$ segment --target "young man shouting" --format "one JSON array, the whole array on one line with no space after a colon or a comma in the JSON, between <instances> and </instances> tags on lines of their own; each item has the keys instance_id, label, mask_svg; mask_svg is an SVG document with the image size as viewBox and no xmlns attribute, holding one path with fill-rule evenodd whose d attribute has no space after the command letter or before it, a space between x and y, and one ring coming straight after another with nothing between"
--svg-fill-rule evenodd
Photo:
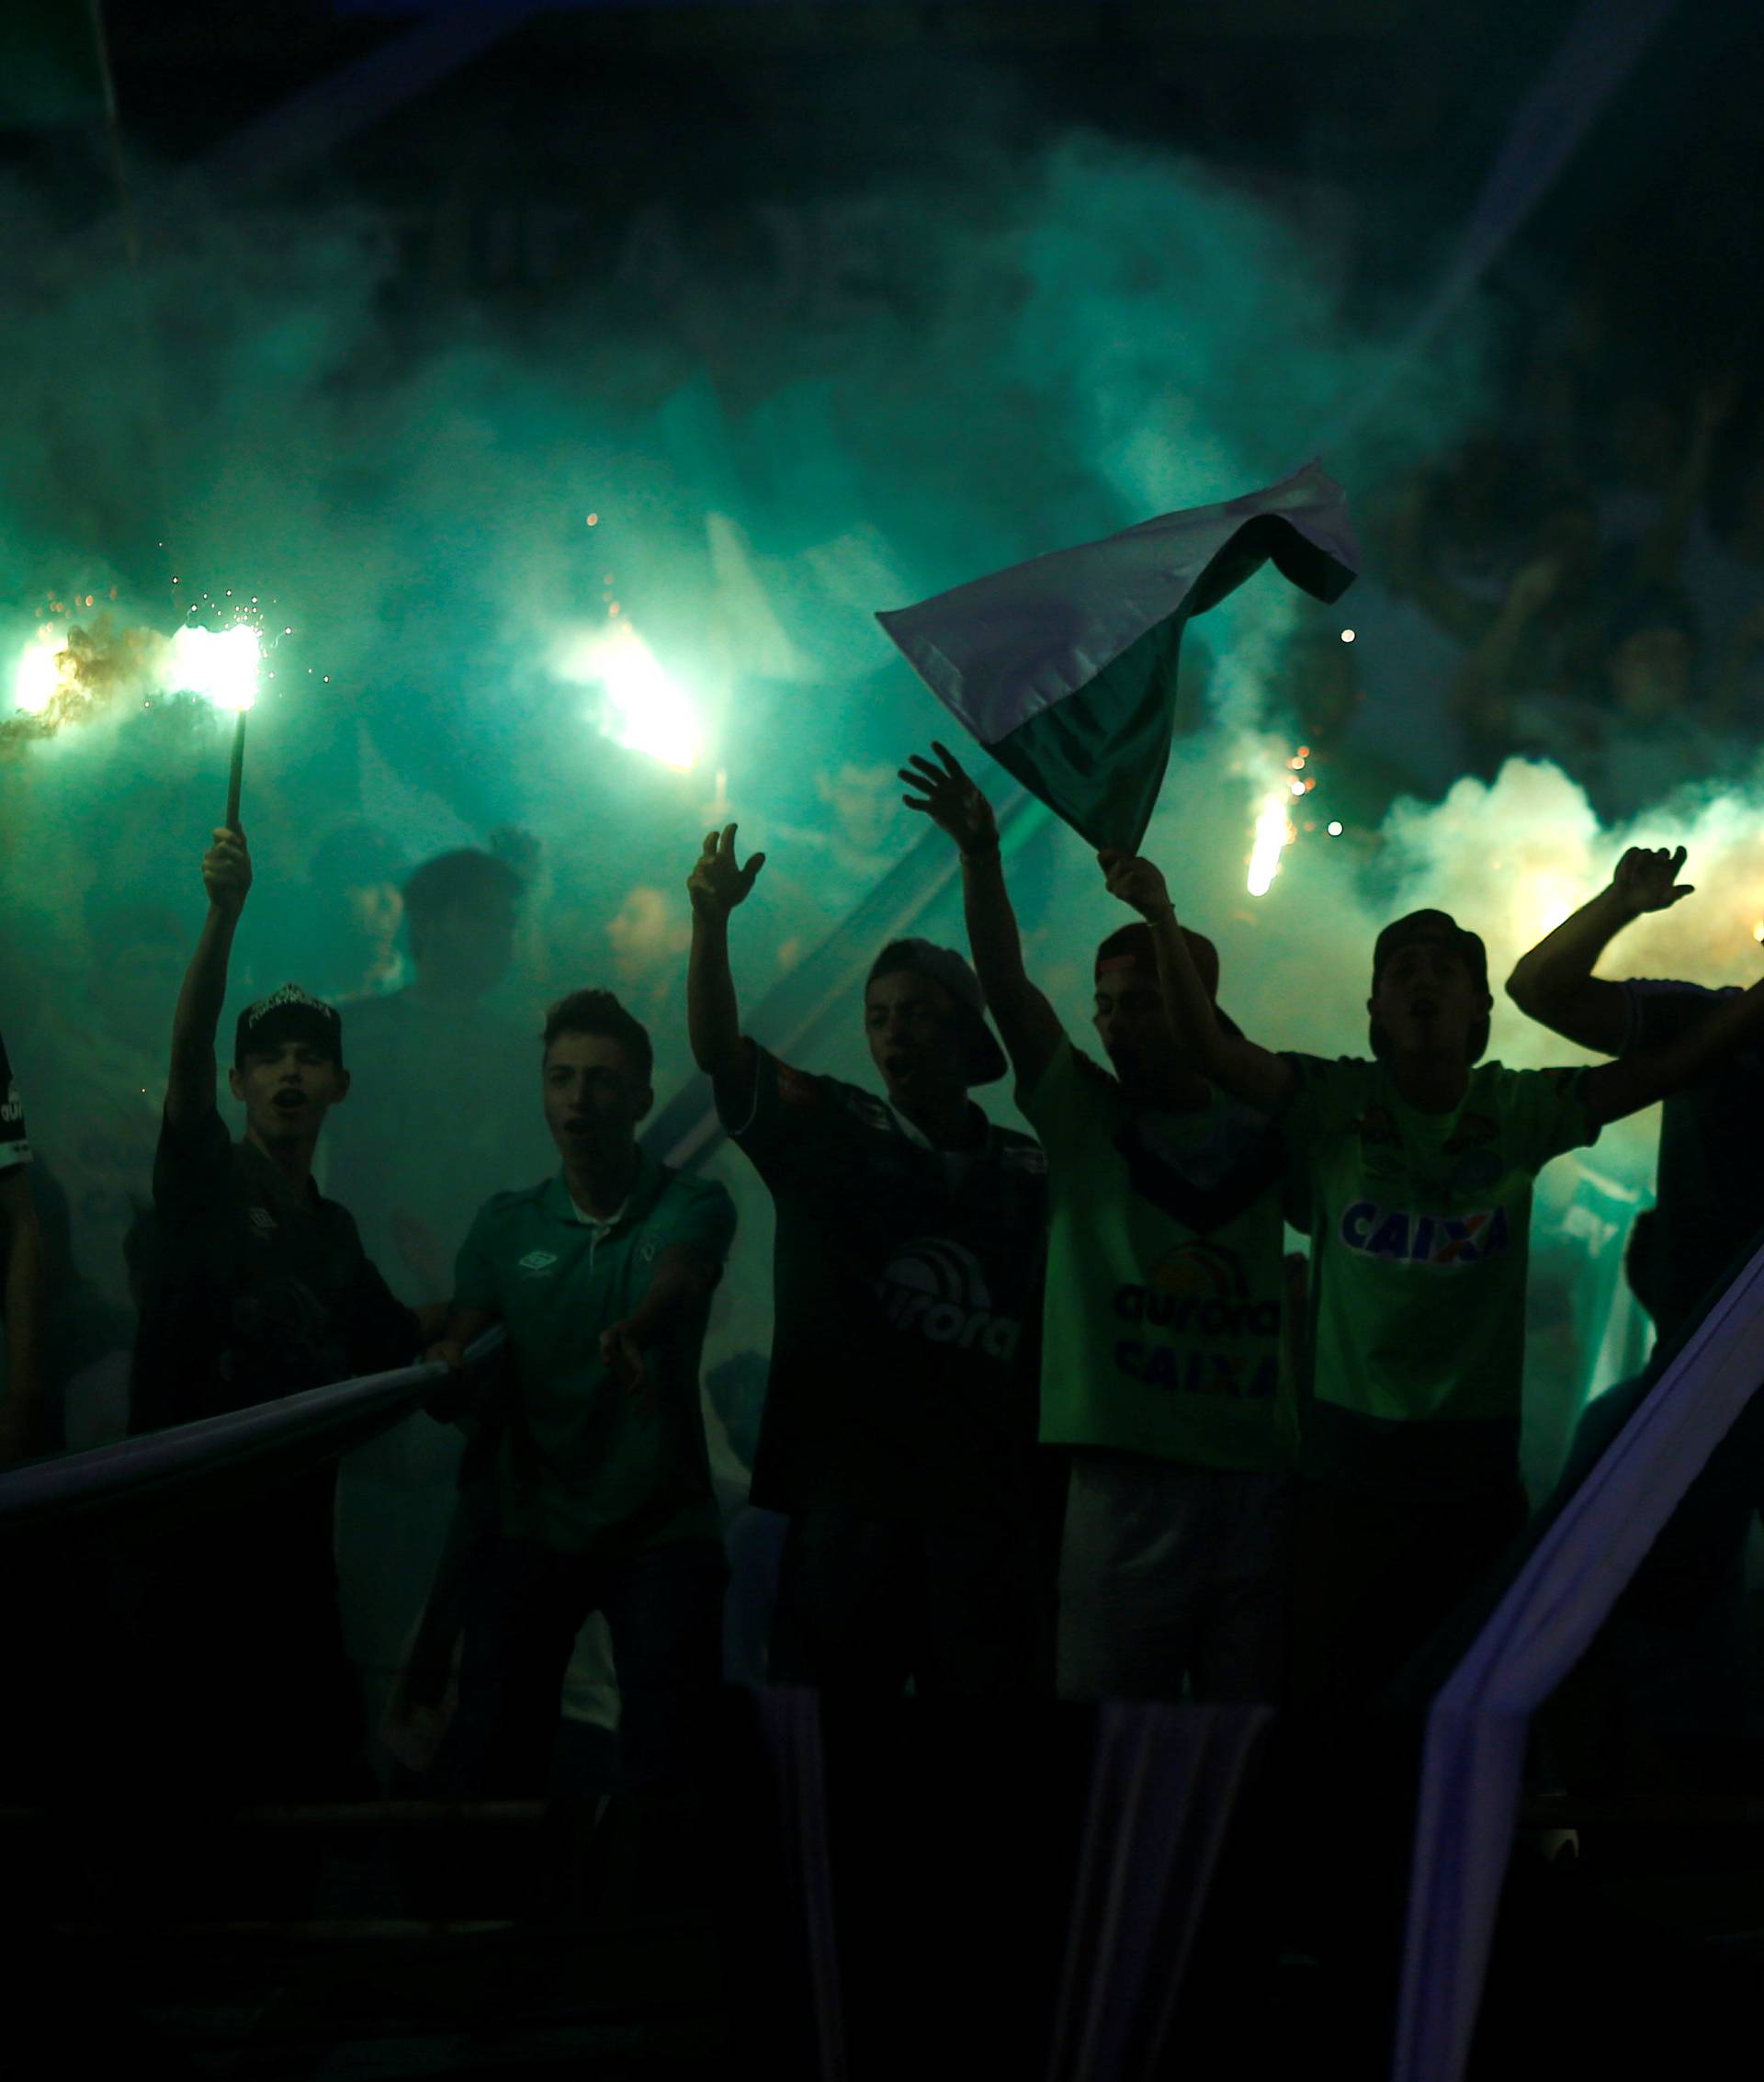
<instances>
[{"instance_id":1,"label":"young man shouting","mask_svg":"<svg viewBox=\"0 0 1764 2082\"><path fill-rule=\"evenodd\" d=\"M348 1211L319 1194L311 1174L315 1149L329 1112L349 1095L338 1013L291 983L244 1011L238 1019L229 1089L244 1106L244 1136L235 1143L217 1110L215 1042L232 947L253 876L243 834L220 829L201 863L209 908L176 1007L131 1386L131 1428L137 1432L193 1420L412 1361L422 1342L422 1318L395 1299L365 1253ZM335 1469L328 1465L232 1509L204 1514L170 1533L155 1550L153 1644L165 1667L154 1692L174 1706L167 1767L180 1774L198 1764L209 1790L319 1798L352 1782L361 1732L355 1680L344 1656L332 1546Z\"/></svg>"},{"instance_id":2,"label":"young man shouting","mask_svg":"<svg viewBox=\"0 0 1764 2082\"><path fill-rule=\"evenodd\" d=\"M636 1131L652 1105L650 1035L608 991L583 989L549 1009L542 1039L539 1098L561 1167L542 1183L493 1196L480 1212L458 1255L446 1355L452 1358L495 1322L507 1327L514 1376L496 1465L496 1531L475 1556L466 1601L459 1703L442 1768L459 1795L540 1796L548 1790L563 1680L579 1628L596 1611L608 1622L622 1703L621 1772L633 1794L675 1794L690 1788L720 1676L724 1557L699 1401L698 1367L707 1313L734 1232L734 1206L722 1187L671 1171L640 1148Z\"/></svg>"},{"instance_id":3,"label":"young man shouting","mask_svg":"<svg viewBox=\"0 0 1764 2082\"><path fill-rule=\"evenodd\" d=\"M894 941L877 955L865 990L862 1021L884 1096L787 1066L743 1032L728 954L729 916L750 894L764 856L737 865L733 826L709 834L687 884L694 911L688 1020L695 1060L712 1078L720 1118L771 1192L776 1210L774 1339L768 1392L752 1474L752 1502L788 1514L769 1665L771 1678L833 1691L983 1696L1026 1694L1045 1682L1046 1625L1035 1517L1036 1345L1046 1203L1044 1159L1032 1140L989 1123L968 1092L1004 1074L1007 1064L985 1022L980 987L960 956L914 938Z\"/></svg>"},{"instance_id":4,"label":"young man shouting","mask_svg":"<svg viewBox=\"0 0 1764 2082\"><path fill-rule=\"evenodd\" d=\"M1205 1081L1169 1017L1158 979L1164 940L1177 930L1168 910L1109 934L1094 956L1094 1024L1110 1072L1076 1049L1050 1003L1026 975L989 804L947 749L900 775L916 791L909 805L930 816L961 850L967 924L977 966L1016 1073L1018 1101L1047 1151L1051 1211L1039 1435L1069 1457L1069 1481L1058 1570L1058 1684L1065 1696L1271 1701L1282 1684L1294 1413L1281 1357L1281 1148L1266 1122ZM1212 994L1218 965L1210 943L1189 934L1188 947Z\"/></svg>"},{"instance_id":5,"label":"young man shouting","mask_svg":"<svg viewBox=\"0 0 1764 2082\"><path fill-rule=\"evenodd\" d=\"M1529 1230L1533 1178L1551 1157L1594 1140L1604 1125L1656 1102L1764 1030L1764 985L1758 986L1668 1045L1587 1070L1519 1070L1484 1062L1491 1009L1482 940L1440 911L1419 911L1386 926L1374 947L1369 1060L1274 1054L1226 1027L1182 938L1171 938L1165 979L1173 1015L1214 1081L1279 1119L1312 1233L1310 1390L1302 1406L1302 1495L1295 1615L1300 1693L1317 1703L1363 1703L1375 1694L1470 1590L1525 1521L1518 1464ZM1147 862L1104 854L1110 886L1157 920L1170 913L1161 877Z\"/></svg>"}]
</instances>

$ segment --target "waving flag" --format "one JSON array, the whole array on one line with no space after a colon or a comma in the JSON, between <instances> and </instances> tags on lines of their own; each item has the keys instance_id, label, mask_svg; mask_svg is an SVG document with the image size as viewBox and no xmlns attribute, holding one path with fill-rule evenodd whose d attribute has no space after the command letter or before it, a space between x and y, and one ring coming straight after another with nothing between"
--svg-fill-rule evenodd
<instances>
[{"instance_id":1,"label":"waving flag","mask_svg":"<svg viewBox=\"0 0 1764 2082\"><path fill-rule=\"evenodd\" d=\"M1315 462L1272 487L1220 504L1165 515L1101 541L1042 556L876 618L932 691L1008 771L1094 845L1137 849L1155 806L1170 745L1178 647L1186 620L1216 605L1270 559L1288 580L1324 602L1339 598L1356 575L1358 554L1342 491Z\"/></svg>"}]
</instances>

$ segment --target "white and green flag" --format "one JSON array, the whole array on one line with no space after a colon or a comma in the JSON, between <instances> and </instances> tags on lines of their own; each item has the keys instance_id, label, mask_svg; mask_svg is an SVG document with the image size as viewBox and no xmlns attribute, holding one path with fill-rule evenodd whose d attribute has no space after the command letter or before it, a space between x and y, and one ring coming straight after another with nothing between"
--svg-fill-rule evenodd
<instances>
[{"instance_id":1,"label":"white and green flag","mask_svg":"<svg viewBox=\"0 0 1764 2082\"><path fill-rule=\"evenodd\" d=\"M950 590L915 605L876 617L939 701L1025 786L1094 845L1137 850L1156 803L1170 745L1179 645L1184 623L1219 602L1270 559L1287 580L1324 602L1339 598L1355 576L1359 557L1342 490L1314 461L1279 484L1230 501L1162 515L1101 541L1045 555Z\"/></svg>"}]
</instances>

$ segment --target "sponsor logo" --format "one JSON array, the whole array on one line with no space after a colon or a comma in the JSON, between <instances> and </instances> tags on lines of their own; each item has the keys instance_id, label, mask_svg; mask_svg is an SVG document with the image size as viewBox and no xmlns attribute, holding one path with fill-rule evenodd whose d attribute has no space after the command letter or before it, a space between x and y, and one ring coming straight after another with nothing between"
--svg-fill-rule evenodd
<instances>
[{"instance_id":1,"label":"sponsor logo","mask_svg":"<svg viewBox=\"0 0 1764 2082\"><path fill-rule=\"evenodd\" d=\"M928 1238L912 1239L897 1253L875 1285L888 1320L895 1330L922 1336L931 1343L974 1351L1007 1363L1017 1353L1023 1330L1020 1321L995 1310L982 1267L973 1251L946 1239Z\"/></svg>"},{"instance_id":2,"label":"sponsor logo","mask_svg":"<svg viewBox=\"0 0 1764 2082\"><path fill-rule=\"evenodd\" d=\"M254 1205L247 1210L249 1219L260 1236L266 1236L277 1229L277 1224L271 1211L266 1206Z\"/></svg>"},{"instance_id":3,"label":"sponsor logo","mask_svg":"<svg viewBox=\"0 0 1764 2082\"><path fill-rule=\"evenodd\" d=\"M1122 1341L1114 1350L1116 1368L1145 1386L1172 1389L1186 1394L1220 1395L1244 1400L1274 1396L1278 1386L1278 1364L1274 1353L1240 1353L1178 1348ZM1277 1325L1278 1310L1272 1311Z\"/></svg>"},{"instance_id":4,"label":"sponsor logo","mask_svg":"<svg viewBox=\"0 0 1764 2082\"><path fill-rule=\"evenodd\" d=\"M1249 1350L1235 1352L1125 1339L1114 1348L1117 1370L1147 1386L1242 1399L1273 1397L1278 1387L1278 1355L1267 1347L1280 1330L1280 1305L1274 1298L1253 1298L1239 1254L1211 1242L1194 1239L1179 1245L1160 1258L1146 1285L1127 1284L1117 1289L1113 1307L1120 1319L1165 1330L1181 1339L1254 1341Z\"/></svg>"},{"instance_id":5,"label":"sponsor logo","mask_svg":"<svg viewBox=\"0 0 1764 2082\"><path fill-rule=\"evenodd\" d=\"M1179 1245L1159 1261L1147 1285L1126 1284L1116 1290L1113 1311L1125 1321L1148 1324L1185 1335L1212 1338L1272 1337L1279 1333L1280 1309L1276 1299L1252 1299L1238 1254L1209 1241L1193 1240Z\"/></svg>"},{"instance_id":6,"label":"sponsor logo","mask_svg":"<svg viewBox=\"0 0 1764 2082\"><path fill-rule=\"evenodd\" d=\"M517 1262L517 1269L531 1275L537 1276L549 1272L558 1262L556 1253L541 1250L534 1250Z\"/></svg>"},{"instance_id":7,"label":"sponsor logo","mask_svg":"<svg viewBox=\"0 0 1764 2082\"><path fill-rule=\"evenodd\" d=\"M1393 1262L1458 1268L1480 1262L1503 1251L1510 1243L1510 1227L1504 1207L1445 1216L1384 1208L1363 1200L1349 1205L1340 1218L1339 1232L1341 1242L1350 1250Z\"/></svg>"},{"instance_id":8,"label":"sponsor logo","mask_svg":"<svg viewBox=\"0 0 1764 2082\"><path fill-rule=\"evenodd\" d=\"M4 1106L0 1106L0 1125L15 1126L24 1119L24 1109L17 1083L14 1080L9 1085Z\"/></svg>"}]
</instances>

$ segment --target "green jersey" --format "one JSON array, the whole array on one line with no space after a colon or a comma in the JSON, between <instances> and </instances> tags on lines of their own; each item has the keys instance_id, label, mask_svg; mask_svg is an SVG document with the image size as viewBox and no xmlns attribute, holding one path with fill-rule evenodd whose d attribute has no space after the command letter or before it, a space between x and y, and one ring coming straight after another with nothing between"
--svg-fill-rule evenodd
<instances>
[{"instance_id":1,"label":"green jersey","mask_svg":"<svg viewBox=\"0 0 1764 2082\"><path fill-rule=\"evenodd\" d=\"M1281 1362L1282 1219L1278 1187L1283 1163L1278 1138L1262 1117L1219 1094L1191 1113L1148 1112L1131 1107L1116 1081L1062 1040L1035 1087L1018 1091L1019 1104L1041 1137L1049 1166L1050 1239L1044 1317L1041 1437L1047 1443L1104 1447L1216 1468L1271 1473L1291 1465L1295 1442L1294 1406Z\"/></svg>"},{"instance_id":2,"label":"green jersey","mask_svg":"<svg viewBox=\"0 0 1764 2082\"><path fill-rule=\"evenodd\" d=\"M1308 1210L1313 1242L1311 1387L1303 1413L1303 1462L1308 1473L1378 1488L1432 1478L1453 1487L1514 1477L1519 1433L1530 1222L1534 1176L1550 1158L1595 1139L1577 1070L1518 1070L1489 1063L1472 1069L1463 1101L1450 1115L1423 1112L1402 1099L1382 1063L1293 1056L1296 1087L1282 1118L1297 1198Z\"/></svg>"},{"instance_id":3,"label":"green jersey","mask_svg":"<svg viewBox=\"0 0 1764 2082\"><path fill-rule=\"evenodd\" d=\"M721 1185L679 1175L645 1152L628 1202L609 1221L597 1222L577 1211L560 1175L530 1189L497 1194L481 1210L458 1257L455 1306L492 1312L505 1324L512 1349L515 1389L501 1444L498 1474L503 1533L570 1553L603 1545L647 1546L686 1536L719 1537L720 1523L712 1488L697 1386L704 1322L679 1326L646 1353L653 1396L653 1409L641 1411L600 1359L601 1332L631 1314L646 1294L662 1253L686 1245L720 1266L734 1231L734 1206Z\"/></svg>"}]
</instances>

